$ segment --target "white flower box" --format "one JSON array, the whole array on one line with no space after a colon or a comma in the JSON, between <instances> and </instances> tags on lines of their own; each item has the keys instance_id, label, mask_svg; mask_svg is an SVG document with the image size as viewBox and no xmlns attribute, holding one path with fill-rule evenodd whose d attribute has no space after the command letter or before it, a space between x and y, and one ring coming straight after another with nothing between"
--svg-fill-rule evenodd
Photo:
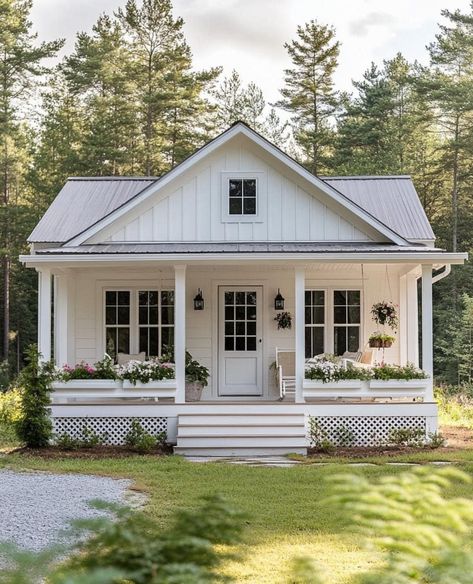
<instances>
[{"instance_id":1,"label":"white flower box","mask_svg":"<svg viewBox=\"0 0 473 584\"><path fill-rule=\"evenodd\" d=\"M128 380L123 380L123 390L150 390L159 389L176 388L176 379L166 379L164 380L153 380L145 383L138 381L134 385L134 383Z\"/></svg>"},{"instance_id":2,"label":"white flower box","mask_svg":"<svg viewBox=\"0 0 473 584\"><path fill-rule=\"evenodd\" d=\"M357 390L361 389L365 382L361 380L344 380L328 382L323 382L319 380L304 379L304 388L310 389L331 390L338 390L342 389Z\"/></svg>"},{"instance_id":3,"label":"white flower box","mask_svg":"<svg viewBox=\"0 0 473 584\"><path fill-rule=\"evenodd\" d=\"M106 390L118 390L122 388L122 380L102 379L74 379L66 382L60 381L53 382L52 386L54 390L91 390L95 389Z\"/></svg>"},{"instance_id":4,"label":"white flower box","mask_svg":"<svg viewBox=\"0 0 473 584\"><path fill-rule=\"evenodd\" d=\"M398 391L407 390L424 389L424 391L427 386L429 381L428 379L413 379L409 380L369 380L369 388L377 390L400 390Z\"/></svg>"}]
</instances>

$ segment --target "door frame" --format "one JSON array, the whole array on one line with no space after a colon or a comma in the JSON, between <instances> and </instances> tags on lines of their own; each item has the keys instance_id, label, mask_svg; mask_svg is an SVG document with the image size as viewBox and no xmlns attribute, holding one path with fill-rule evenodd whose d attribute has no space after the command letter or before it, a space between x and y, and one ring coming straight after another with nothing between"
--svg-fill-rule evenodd
<instances>
[{"instance_id":1,"label":"door frame","mask_svg":"<svg viewBox=\"0 0 473 584\"><path fill-rule=\"evenodd\" d=\"M268 316L267 279L255 278L248 275L243 281L232 278L227 279L221 278L212 280L212 342L212 370L211 391L212 399L220 401L263 401L269 399L269 391L268 380L269 370L266 366L268 346L267 348ZM219 385L219 289L222 287L254 287L256 286L260 287L262 292L261 326L262 336L262 391L261 395L249 396L221 396L218 391Z\"/></svg>"}]
</instances>

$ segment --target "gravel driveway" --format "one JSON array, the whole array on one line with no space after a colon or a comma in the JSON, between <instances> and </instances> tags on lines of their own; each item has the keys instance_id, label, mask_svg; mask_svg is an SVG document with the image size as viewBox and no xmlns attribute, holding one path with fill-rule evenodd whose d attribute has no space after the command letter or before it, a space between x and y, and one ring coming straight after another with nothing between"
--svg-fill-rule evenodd
<instances>
[{"instance_id":1,"label":"gravel driveway","mask_svg":"<svg viewBox=\"0 0 473 584\"><path fill-rule=\"evenodd\" d=\"M58 475L40 472L17 472L6 470L0 470L0 541L7 541L15 543L21 547L36 551L53 544L65 542L66 538L61 531L68 527L73 519L91 518L103 515L103 512L90 508L88 502L93 499L99 499L110 502L125 502L124 496L132 481L85 475Z\"/></svg>"}]
</instances>

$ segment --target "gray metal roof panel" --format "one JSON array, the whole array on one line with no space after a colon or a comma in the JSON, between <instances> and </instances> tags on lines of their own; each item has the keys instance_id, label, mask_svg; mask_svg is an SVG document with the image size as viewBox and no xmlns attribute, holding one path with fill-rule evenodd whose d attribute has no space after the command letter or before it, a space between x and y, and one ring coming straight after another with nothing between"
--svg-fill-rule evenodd
<instances>
[{"instance_id":1,"label":"gray metal roof panel","mask_svg":"<svg viewBox=\"0 0 473 584\"><path fill-rule=\"evenodd\" d=\"M102 255L129 254L194 254L199 253L206 254L223 253L312 253L345 252L378 252L382 253L391 252L437 252L441 250L420 245L414 246L399 246L394 244L352 243L300 242L286 242L282 243L266 242L218 242L204 243L181 242L179 243L117 243L84 245L72 247L63 247L37 250L37 255L75 255L79 254Z\"/></svg>"},{"instance_id":2,"label":"gray metal roof panel","mask_svg":"<svg viewBox=\"0 0 473 584\"><path fill-rule=\"evenodd\" d=\"M68 180L29 237L28 242L65 242L86 229L125 203L157 180L151 177L139 178L126 177L118 179L113 177L103 178L92 178L69 178Z\"/></svg>"},{"instance_id":3,"label":"gray metal roof panel","mask_svg":"<svg viewBox=\"0 0 473 584\"><path fill-rule=\"evenodd\" d=\"M410 176L400 175L402 176L380 176L320 177L327 183L331 185L400 235L409 240L434 240L435 236L423 208Z\"/></svg>"}]
</instances>

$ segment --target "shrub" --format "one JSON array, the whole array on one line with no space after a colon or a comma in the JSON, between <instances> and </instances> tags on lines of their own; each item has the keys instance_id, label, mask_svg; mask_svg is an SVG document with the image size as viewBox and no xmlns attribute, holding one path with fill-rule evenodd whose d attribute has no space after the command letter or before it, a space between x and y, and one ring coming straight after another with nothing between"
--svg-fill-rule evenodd
<instances>
[{"instance_id":1,"label":"shrub","mask_svg":"<svg viewBox=\"0 0 473 584\"><path fill-rule=\"evenodd\" d=\"M92 429L87 426L85 423L81 431L80 435L75 437L65 433L60 434L55 436L55 444L60 448L66 450L77 450L81 448L94 448L103 445L107 438L107 434L102 435L98 434Z\"/></svg>"},{"instance_id":2,"label":"shrub","mask_svg":"<svg viewBox=\"0 0 473 584\"><path fill-rule=\"evenodd\" d=\"M344 447L349 447L354 445L355 441L355 435L353 431L344 425L339 425L334 431L334 436L335 442L337 446Z\"/></svg>"},{"instance_id":3,"label":"shrub","mask_svg":"<svg viewBox=\"0 0 473 584\"><path fill-rule=\"evenodd\" d=\"M22 400L22 394L21 390L17 388L14 388L0 393L0 423L10 425L14 425L20 421L22 417L22 410L21 406Z\"/></svg>"},{"instance_id":4,"label":"shrub","mask_svg":"<svg viewBox=\"0 0 473 584\"><path fill-rule=\"evenodd\" d=\"M17 426L18 437L30 448L41 448L47 446L52 436L52 426L49 407L50 401L51 383L53 376L53 365L49 363L40 363L38 351L36 345L32 345L27 352L27 365L22 371L19 377L19 384L22 389L21 407L23 416Z\"/></svg>"},{"instance_id":5,"label":"shrub","mask_svg":"<svg viewBox=\"0 0 473 584\"><path fill-rule=\"evenodd\" d=\"M158 446L163 446L166 439L166 432L161 433L156 437L152 435L145 430L137 419L133 419L131 423L130 429L125 438L125 444L130 448L139 452L149 452Z\"/></svg>"},{"instance_id":6,"label":"shrub","mask_svg":"<svg viewBox=\"0 0 473 584\"><path fill-rule=\"evenodd\" d=\"M371 368L371 372L372 378L378 380L401 380L424 379L428 378L428 376L423 370L416 368L413 364L409 363L405 366L400 366L385 364Z\"/></svg>"},{"instance_id":7,"label":"shrub","mask_svg":"<svg viewBox=\"0 0 473 584\"><path fill-rule=\"evenodd\" d=\"M312 416L309 416L308 424L309 426L308 436L310 445L313 448L321 451L326 452L330 451L333 447L332 443L329 439L327 432L323 429L316 417Z\"/></svg>"},{"instance_id":8,"label":"shrub","mask_svg":"<svg viewBox=\"0 0 473 584\"><path fill-rule=\"evenodd\" d=\"M424 431L420 429L400 428L396 428L391 431L388 440L389 444L397 446L421 447L426 444L426 436Z\"/></svg>"},{"instance_id":9,"label":"shrub","mask_svg":"<svg viewBox=\"0 0 473 584\"><path fill-rule=\"evenodd\" d=\"M443 435L439 432L432 432L427 435L429 436L428 437L427 444L430 448L435 449L446 446L446 441Z\"/></svg>"}]
</instances>

